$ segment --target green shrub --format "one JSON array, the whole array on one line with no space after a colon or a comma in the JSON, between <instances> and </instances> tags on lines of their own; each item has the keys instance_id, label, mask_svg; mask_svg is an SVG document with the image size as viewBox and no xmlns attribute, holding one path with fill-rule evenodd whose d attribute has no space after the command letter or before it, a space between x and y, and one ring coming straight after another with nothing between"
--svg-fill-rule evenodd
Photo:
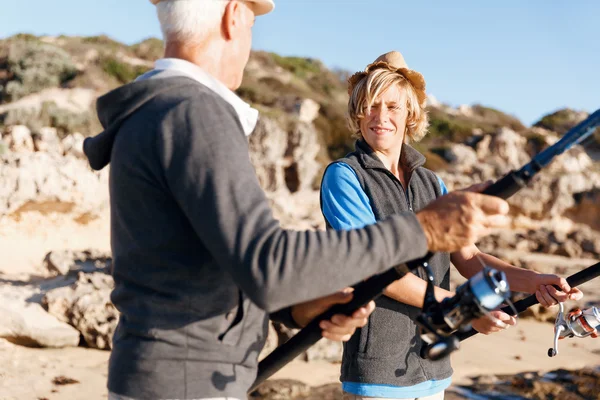
<instances>
[{"instance_id":1,"label":"green shrub","mask_svg":"<svg viewBox=\"0 0 600 400\"><path fill-rule=\"evenodd\" d=\"M119 82L123 84L133 81L136 78L149 70L149 68L144 66L137 66L122 62L111 56L101 58L99 62L102 69L109 75L114 78Z\"/></svg>"},{"instance_id":2,"label":"green shrub","mask_svg":"<svg viewBox=\"0 0 600 400\"><path fill-rule=\"evenodd\" d=\"M340 80L338 76L334 74L327 70L325 70L313 75L307 79L307 82L310 87L316 90L319 94L323 94L327 98L331 96L335 95L336 92L345 92L346 88L345 84Z\"/></svg>"},{"instance_id":3,"label":"green shrub","mask_svg":"<svg viewBox=\"0 0 600 400\"><path fill-rule=\"evenodd\" d=\"M26 33L19 33L10 37L9 40L24 41L32 41L39 42L39 38L36 36L32 34Z\"/></svg>"},{"instance_id":4,"label":"green shrub","mask_svg":"<svg viewBox=\"0 0 600 400\"><path fill-rule=\"evenodd\" d=\"M321 72L323 68L321 63L317 60L309 58L295 57L283 57L276 54L272 52L272 57L276 64L285 69L291 72L299 78L304 79L308 76L313 74L317 74Z\"/></svg>"},{"instance_id":5,"label":"green shrub","mask_svg":"<svg viewBox=\"0 0 600 400\"><path fill-rule=\"evenodd\" d=\"M444 141L447 140L455 142L463 141L470 136L471 136L474 128L475 127L473 123L456 118L452 118L451 116L442 113L435 115L430 115L430 124L428 134L425 139L424 142L430 141L435 139Z\"/></svg>"},{"instance_id":6,"label":"green shrub","mask_svg":"<svg viewBox=\"0 0 600 400\"><path fill-rule=\"evenodd\" d=\"M541 120L534 124L535 127L539 127L553 131L561 135L565 134L569 130L580 122L579 113L573 110L569 109L563 109L544 116Z\"/></svg>"},{"instance_id":7,"label":"green shrub","mask_svg":"<svg viewBox=\"0 0 600 400\"><path fill-rule=\"evenodd\" d=\"M44 102L40 110L30 109L13 109L6 112L3 116L3 122L6 126L15 125L24 125L34 132L43 127L53 127L57 129L58 136L62 138L74 132L79 132L85 136L89 136L100 131L101 127L96 115L91 109L87 111L78 113L60 108L53 102Z\"/></svg>"},{"instance_id":8,"label":"green shrub","mask_svg":"<svg viewBox=\"0 0 600 400\"><path fill-rule=\"evenodd\" d=\"M74 78L77 74L77 70L69 54L60 48L52 45L32 40L18 40L10 42L7 57L5 62L8 78L2 91L2 101L13 101L33 93L52 87L57 87Z\"/></svg>"},{"instance_id":9,"label":"green shrub","mask_svg":"<svg viewBox=\"0 0 600 400\"><path fill-rule=\"evenodd\" d=\"M241 86L235 92L244 100L254 104L258 104L269 107L280 107L288 110L291 103L295 103L298 98L308 97L303 91L290 84L282 82L281 80L270 76L266 76L259 79L248 77L244 78Z\"/></svg>"},{"instance_id":10,"label":"green shrub","mask_svg":"<svg viewBox=\"0 0 600 400\"><path fill-rule=\"evenodd\" d=\"M235 91L239 96L246 101L254 104L258 104L270 107L274 106L278 99L279 95L274 89L268 85L271 84L276 80L272 78L266 78L266 80L245 79L242 85Z\"/></svg>"},{"instance_id":11,"label":"green shrub","mask_svg":"<svg viewBox=\"0 0 600 400\"><path fill-rule=\"evenodd\" d=\"M517 132L525 131L526 127L517 118L504 113L498 110L480 105L472 105L472 110L476 116L483 119L487 123L499 127L503 126L508 127Z\"/></svg>"},{"instance_id":12,"label":"green shrub","mask_svg":"<svg viewBox=\"0 0 600 400\"><path fill-rule=\"evenodd\" d=\"M32 109L22 109L17 108L9 110L0 116L2 120L3 125L7 126L16 125L25 125L31 128L34 124L36 128L40 128L44 125L39 124L35 125L37 120L39 119L39 113L37 113Z\"/></svg>"},{"instance_id":13,"label":"green shrub","mask_svg":"<svg viewBox=\"0 0 600 400\"><path fill-rule=\"evenodd\" d=\"M121 49L127 46L113 39L106 35L100 35L97 36L84 37L81 39L82 43L92 44L114 49Z\"/></svg>"},{"instance_id":14,"label":"green shrub","mask_svg":"<svg viewBox=\"0 0 600 400\"><path fill-rule=\"evenodd\" d=\"M164 42L160 39L154 38L150 38L141 42L130 47L136 57L146 60L154 61L162 57L164 53Z\"/></svg>"}]
</instances>

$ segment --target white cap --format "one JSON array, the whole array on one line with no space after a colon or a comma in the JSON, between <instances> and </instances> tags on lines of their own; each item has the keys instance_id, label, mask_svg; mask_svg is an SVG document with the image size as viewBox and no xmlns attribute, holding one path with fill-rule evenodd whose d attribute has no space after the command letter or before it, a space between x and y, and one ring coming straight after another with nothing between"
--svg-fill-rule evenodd
<instances>
[{"instance_id":1,"label":"white cap","mask_svg":"<svg viewBox=\"0 0 600 400\"><path fill-rule=\"evenodd\" d=\"M270 12L274 9L274 0L244 0L255 4L253 8L256 16L262 15L266 14ZM150 0L151 3L155 5L162 1L169 1L167 0Z\"/></svg>"}]
</instances>

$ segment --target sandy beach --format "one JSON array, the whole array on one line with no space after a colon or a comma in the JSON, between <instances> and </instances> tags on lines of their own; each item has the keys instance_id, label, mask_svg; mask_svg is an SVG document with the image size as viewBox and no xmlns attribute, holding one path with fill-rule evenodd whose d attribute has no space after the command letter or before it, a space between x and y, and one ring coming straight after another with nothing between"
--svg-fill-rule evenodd
<instances>
[{"instance_id":1,"label":"sandy beach","mask_svg":"<svg viewBox=\"0 0 600 400\"><path fill-rule=\"evenodd\" d=\"M0 399L97 400L107 398L106 385L108 351L80 347L56 349L31 348L13 344L0 338ZM461 349L452 355L454 371L453 385L469 384L472 377L484 375L511 374L530 371L546 372L560 368L574 369L600 365L600 340L586 339L569 339L560 342L558 356L549 359L547 351L552 344L553 328L552 323L544 323L531 319L519 319L518 325L500 333L488 336L478 335L461 343ZM94 247L105 251L109 247L106 215L85 226L63 221L57 216L50 218L28 213L18 221L6 219L0 232L0 250L3 254L0 278L1 284L17 284L41 273L40 266L44 254L51 249L69 248L80 249ZM320 361L294 361L276 374L272 379L294 379L314 387L339 382L339 364ZM594 298L598 299L598 283L591 282L582 288Z\"/></svg>"}]
</instances>

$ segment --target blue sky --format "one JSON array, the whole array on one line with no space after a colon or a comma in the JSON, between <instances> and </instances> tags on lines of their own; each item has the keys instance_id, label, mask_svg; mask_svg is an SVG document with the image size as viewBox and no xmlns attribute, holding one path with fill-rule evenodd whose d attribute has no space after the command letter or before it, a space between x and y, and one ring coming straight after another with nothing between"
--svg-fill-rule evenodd
<instances>
[{"instance_id":1,"label":"blue sky","mask_svg":"<svg viewBox=\"0 0 600 400\"><path fill-rule=\"evenodd\" d=\"M410 67L423 73L427 81L428 91L440 100L453 105L478 103L494 107L518 117L526 124L532 123L548 112L564 107L593 111L600 106L600 1L584 0L570 2L554 0L510 0L495 2L468 0L440 1L368 0L276 0L276 11L258 19L254 31L254 48L290 55L318 58L331 67L338 67L353 71L359 70L382 53L395 49L403 53ZM5 2L0 12L0 38L23 32L42 34L92 35L105 34L130 45L147 37L161 36L152 5L148 0L14 0Z\"/></svg>"}]
</instances>

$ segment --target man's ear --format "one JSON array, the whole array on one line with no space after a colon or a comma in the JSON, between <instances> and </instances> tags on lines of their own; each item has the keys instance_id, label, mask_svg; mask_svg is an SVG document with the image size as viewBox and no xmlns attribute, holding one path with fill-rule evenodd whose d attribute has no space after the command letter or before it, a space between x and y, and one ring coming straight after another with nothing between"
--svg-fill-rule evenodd
<instances>
[{"instance_id":1,"label":"man's ear","mask_svg":"<svg viewBox=\"0 0 600 400\"><path fill-rule=\"evenodd\" d=\"M222 20L222 34L226 40L230 40L234 38L242 25L243 11L241 2L234 0L227 2Z\"/></svg>"}]
</instances>

